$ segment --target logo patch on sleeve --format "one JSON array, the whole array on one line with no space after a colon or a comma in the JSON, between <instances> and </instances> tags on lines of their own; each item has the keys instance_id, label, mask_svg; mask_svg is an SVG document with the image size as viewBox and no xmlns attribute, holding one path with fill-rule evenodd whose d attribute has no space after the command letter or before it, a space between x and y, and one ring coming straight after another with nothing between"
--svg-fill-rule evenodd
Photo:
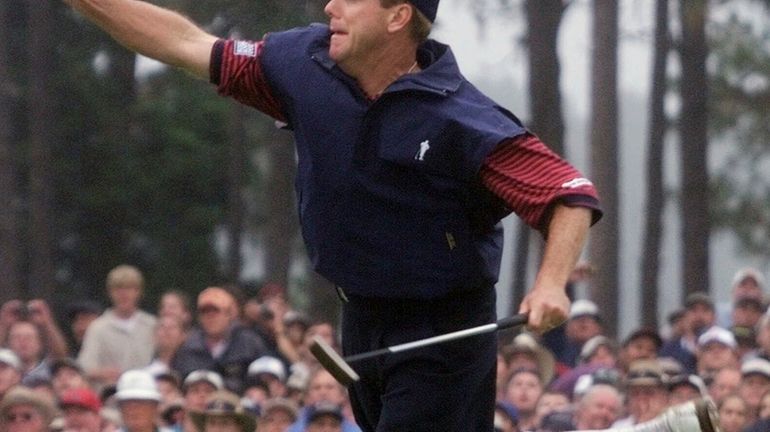
<instances>
[{"instance_id":1,"label":"logo patch on sleeve","mask_svg":"<svg viewBox=\"0 0 770 432\"><path fill-rule=\"evenodd\" d=\"M256 57L256 44L251 42L241 41L236 41L234 45L234 55L239 56Z\"/></svg>"}]
</instances>

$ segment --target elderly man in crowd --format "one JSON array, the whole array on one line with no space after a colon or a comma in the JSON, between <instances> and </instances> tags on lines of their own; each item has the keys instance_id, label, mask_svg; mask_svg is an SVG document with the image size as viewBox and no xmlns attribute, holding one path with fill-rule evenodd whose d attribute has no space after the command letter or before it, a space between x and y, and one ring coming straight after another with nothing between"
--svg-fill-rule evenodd
<instances>
[{"instance_id":1,"label":"elderly man in crowd","mask_svg":"<svg viewBox=\"0 0 770 432\"><path fill-rule=\"evenodd\" d=\"M577 404L573 421L576 430L597 430L610 428L613 423L617 421L622 412L623 406L623 398L619 391L613 386L605 384L597 384L590 387Z\"/></svg>"},{"instance_id":2,"label":"elderly man in crowd","mask_svg":"<svg viewBox=\"0 0 770 432\"><path fill-rule=\"evenodd\" d=\"M148 371L136 369L127 371L121 375L117 383L117 391L115 395L124 425L124 432L160 432L158 428L159 408L161 397L154 378Z\"/></svg>"},{"instance_id":3,"label":"elderly man in crowd","mask_svg":"<svg viewBox=\"0 0 770 432\"><path fill-rule=\"evenodd\" d=\"M741 366L741 380L738 391L739 396L745 401L748 407L749 417L752 421L758 417L760 405L763 395L770 390L770 361L760 358L756 358L745 361Z\"/></svg>"},{"instance_id":4,"label":"elderly man in crowd","mask_svg":"<svg viewBox=\"0 0 770 432\"><path fill-rule=\"evenodd\" d=\"M697 362L697 374L705 379L710 379L718 371L724 369L738 366L740 363L737 350L737 343L733 334L729 331L720 327L714 326L704 332L698 339L698 346L696 354Z\"/></svg>"},{"instance_id":5,"label":"elderly man in crowd","mask_svg":"<svg viewBox=\"0 0 770 432\"><path fill-rule=\"evenodd\" d=\"M120 265L111 270L107 276L106 285L112 307L91 323L86 332L81 350L78 357L78 362L90 378L102 385L114 384L123 371L147 366L153 358L154 342L154 333L156 320L154 316L139 309L138 305L144 288L144 278L137 268L127 265Z\"/></svg>"},{"instance_id":6,"label":"elderly man in crowd","mask_svg":"<svg viewBox=\"0 0 770 432\"><path fill-rule=\"evenodd\" d=\"M29 389L20 386L13 389L6 394L0 402L0 429L4 432L47 432L55 414L55 410L50 400L43 396Z\"/></svg>"},{"instance_id":7,"label":"elderly man in crowd","mask_svg":"<svg viewBox=\"0 0 770 432\"><path fill-rule=\"evenodd\" d=\"M243 389L249 364L257 358L265 354L265 348L261 339L251 330L239 323L239 308L235 298L231 293L220 287L208 287L200 293L197 300L198 328L192 330L176 354L171 367L185 377L193 371L201 369L215 371L221 375L226 389L240 394Z\"/></svg>"},{"instance_id":8,"label":"elderly man in crowd","mask_svg":"<svg viewBox=\"0 0 770 432\"><path fill-rule=\"evenodd\" d=\"M614 423L612 428L624 427L639 424L653 419L665 411L669 403L669 394L664 378L663 370L656 360L640 360L631 364L626 378L627 396L627 409L629 416Z\"/></svg>"}]
</instances>

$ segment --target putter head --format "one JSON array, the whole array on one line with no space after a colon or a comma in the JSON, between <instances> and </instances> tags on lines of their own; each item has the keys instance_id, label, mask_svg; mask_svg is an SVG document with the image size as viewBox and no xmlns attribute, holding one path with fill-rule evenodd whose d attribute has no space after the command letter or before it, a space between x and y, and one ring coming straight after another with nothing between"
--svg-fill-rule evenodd
<instances>
[{"instance_id":1,"label":"putter head","mask_svg":"<svg viewBox=\"0 0 770 432\"><path fill-rule=\"evenodd\" d=\"M355 382L359 381L360 377L337 352L317 335L313 337L313 341L310 347L310 351L323 367L339 382L346 387Z\"/></svg>"}]
</instances>

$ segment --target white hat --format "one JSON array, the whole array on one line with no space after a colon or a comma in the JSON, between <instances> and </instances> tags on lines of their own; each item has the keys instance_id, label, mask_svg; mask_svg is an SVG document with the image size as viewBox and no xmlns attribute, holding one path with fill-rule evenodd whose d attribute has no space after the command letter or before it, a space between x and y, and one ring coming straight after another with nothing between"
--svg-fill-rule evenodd
<instances>
[{"instance_id":1,"label":"white hat","mask_svg":"<svg viewBox=\"0 0 770 432\"><path fill-rule=\"evenodd\" d=\"M742 375L759 374L764 376L770 379L770 362L762 358L754 358L743 362L741 367L741 371Z\"/></svg>"},{"instance_id":2,"label":"white hat","mask_svg":"<svg viewBox=\"0 0 770 432\"><path fill-rule=\"evenodd\" d=\"M0 349L0 362L8 365L19 371L21 370L21 362L17 355L13 351L9 349Z\"/></svg>"},{"instance_id":3,"label":"white hat","mask_svg":"<svg viewBox=\"0 0 770 432\"><path fill-rule=\"evenodd\" d=\"M146 400L159 402L161 398L156 382L152 374L147 371L135 369L127 371L122 374L118 380L115 397L118 401L135 400Z\"/></svg>"},{"instance_id":4,"label":"white hat","mask_svg":"<svg viewBox=\"0 0 770 432\"><path fill-rule=\"evenodd\" d=\"M224 385L222 377L218 373L208 370L200 369L192 372L184 379L183 386L185 389L191 385L195 383L202 382L206 382L212 385L218 390L224 390Z\"/></svg>"},{"instance_id":5,"label":"white hat","mask_svg":"<svg viewBox=\"0 0 770 432\"><path fill-rule=\"evenodd\" d=\"M593 302L589 300L581 299L572 303L569 314L569 319L577 318L583 316L592 316L598 319L599 315L599 309L597 305Z\"/></svg>"},{"instance_id":6,"label":"white hat","mask_svg":"<svg viewBox=\"0 0 770 432\"><path fill-rule=\"evenodd\" d=\"M762 273L758 270L754 268L750 267L746 267L741 269L736 272L733 278L732 286L735 287L744 281L749 278L753 279L759 287L760 289L764 289L765 279Z\"/></svg>"},{"instance_id":7,"label":"white hat","mask_svg":"<svg viewBox=\"0 0 770 432\"><path fill-rule=\"evenodd\" d=\"M736 348L737 344L735 337L729 330L716 326L713 326L698 337L698 346L704 346L707 344L714 342L720 343L734 349Z\"/></svg>"},{"instance_id":8,"label":"white hat","mask_svg":"<svg viewBox=\"0 0 770 432\"><path fill-rule=\"evenodd\" d=\"M248 368L248 376L254 376L265 373L270 374L276 377L282 382L286 380L286 369L282 361L277 358L270 356L262 356L251 363Z\"/></svg>"}]
</instances>

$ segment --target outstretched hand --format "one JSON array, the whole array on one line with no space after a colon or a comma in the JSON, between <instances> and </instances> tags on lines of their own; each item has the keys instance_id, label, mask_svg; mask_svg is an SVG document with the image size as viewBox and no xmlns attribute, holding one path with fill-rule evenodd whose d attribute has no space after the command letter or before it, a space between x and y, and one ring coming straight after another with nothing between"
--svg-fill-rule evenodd
<instances>
[{"instance_id":1,"label":"outstretched hand","mask_svg":"<svg viewBox=\"0 0 770 432\"><path fill-rule=\"evenodd\" d=\"M527 294L520 305L519 313L529 313L528 326L529 330L539 334L541 334L558 326L567 320L570 306L570 301L565 292L563 287L536 286L532 291Z\"/></svg>"}]
</instances>

